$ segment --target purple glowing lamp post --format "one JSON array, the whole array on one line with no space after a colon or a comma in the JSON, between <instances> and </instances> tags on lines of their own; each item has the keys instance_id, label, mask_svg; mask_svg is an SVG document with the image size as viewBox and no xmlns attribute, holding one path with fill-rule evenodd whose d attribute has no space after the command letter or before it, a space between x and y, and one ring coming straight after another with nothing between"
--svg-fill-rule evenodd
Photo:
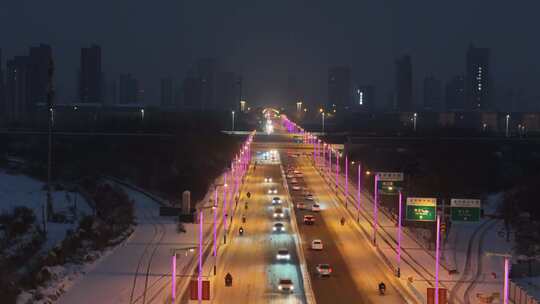
<instances>
[{"instance_id":1,"label":"purple glowing lamp post","mask_svg":"<svg viewBox=\"0 0 540 304\"><path fill-rule=\"evenodd\" d=\"M436 250L435 255L436 255L435 276L435 304L439 304L439 264L440 236L440 215L436 215Z\"/></svg>"},{"instance_id":2,"label":"purple glowing lamp post","mask_svg":"<svg viewBox=\"0 0 540 304\"><path fill-rule=\"evenodd\" d=\"M226 244L227 226L227 173L225 173L224 176L223 195L223 208L222 206L224 231L223 238L224 244Z\"/></svg>"},{"instance_id":3,"label":"purple glowing lamp post","mask_svg":"<svg viewBox=\"0 0 540 304\"><path fill-rule=\"evenodd\" d=\"M358 168L358 177L357 196L357 222L359 222L360 218L361 197L361 164L359 161Z\"/></svg>"},{"instance_id":4,"label":"purple glowing lamp post","mask_svg":"<svg viewBox=\"0 0 540 304\"><path fill-rule=\"evenodd\" d=\"M336 150L336 161L335 178L335 188L336 194L338 191L338 184L339 166L339 158L340 156L338 152Z\"/></svg>"},{"instance_id":5,"label":"purple glowing lamp post","mask_svg":"<svg viewBox=\"0 0 540 304\"><path fill-rule=\"evenodd\" d=\"M171 293L172 303L175 303L176 295L176 252L174 252L172 259L172 283L172 291Z\"/></svg>"},{"instance_id":6,"label":"purple glowing lamp post","mask_svg":"<svg viewBox=\"0 0 540 304\"><path fill-rule=\"evenodd\" d=\"M397 252L397 268L396 275L399 279L400 275L401 254L401 243L402 223L402 193L403 192L399 191L399 198L398 209L399 207L398 214L398 220L397 241L398 245Z\"/></svg>"},{"instance_id":7,"label":"purple glowing lamp post","mask_svg":"<svg viewBox=\"0 0 540 304\"><path fill-rule=\"evenodd\" d=\"M509 304L509 274L510 270L509 259L510 258L509 256L505 256L504 259L504 277L503 304Z\"/></svg>"},{"instance_id":8,"label":"purple glowing lamp post","mask_svg":"<svg viewBox=\"0 0 540 304\"><path fill-rule=\"evenodd\" d=\"M215 189L214 199L213 214L213 223L214 221L213 230L213 246L214 266L214 275L216 275L217 271L217 223L218 195L218 191L216 186Z\"/></svg>"},{"instance_id":9,"label":"purple glowing lamp post","mask_svg":"<svg viewBox=\"0 0 540 304\"><path fill-rule=\"evenodd\" d=\"M203 236L203 210L201 210L199 214L200 214L199 223L199 243L198 268L198 302L201 303L202 301L202 266Z\"/></svg>"},{"instance_id":10,"label":"purple glowing lamp post","mask_svg":"<svg viewBox=\"0 0 540 304\"><path fill-rule=\"evenodd\" d=\"M378 225L378 186L379 176L377 173L375 176L374 190L373 217L373 243L376 247L377 244L376 241Z\"/></svg>"},{"instance_id":11,"label":"purple glowing lamp post","mask_svg":"<svg viewBox=\"0 0 540 304\"><path fill-rule=\"evenodd\" d=\"M332 165L332 151L329 147L328 152L328 156L329 158L328 165L329 163L328 168L329 180L331 181Z\"/></svg>"},{"instance_id":12,"label":"purple glowing lamp post","mask_svg":"<svg viewBox=\"0 0 540 304\"><path fill-rule=\"evenodd\" d=\"M347 209L348 201L348 193L349 195L348 188L348 157L349 156L345 155L345 206Z\"/></svg>"}]
</instances>

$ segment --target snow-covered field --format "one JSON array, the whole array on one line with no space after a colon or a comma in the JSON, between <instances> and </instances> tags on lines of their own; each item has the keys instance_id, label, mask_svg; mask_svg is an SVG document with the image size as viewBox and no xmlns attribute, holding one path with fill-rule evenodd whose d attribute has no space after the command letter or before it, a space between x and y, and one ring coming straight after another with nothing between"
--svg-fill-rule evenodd
<instances>
[{"instance_id":1,"label":"snow-covered field","mask_svg":"<svg viewBox=\"0 0 540 304\"><path fill-rule=\"evenodd\" d=\"M24 206L33 210L36 217L36 224L42 224L42 209L46 201L45 183L24 175L11 174L0 170L0 212L11 212L15 207ZM53 191L53 205L55 212L63 211L67 214L72 214L71 210L76 206L77 219L81 219L85 215L92 214L92 211L84 198L77 193L62 191ZM67 231L76 229L79 222L75 220L71 223L48 223L47 240L42 250L49 250L64 239Z\"/></svg>"}]
</instances>

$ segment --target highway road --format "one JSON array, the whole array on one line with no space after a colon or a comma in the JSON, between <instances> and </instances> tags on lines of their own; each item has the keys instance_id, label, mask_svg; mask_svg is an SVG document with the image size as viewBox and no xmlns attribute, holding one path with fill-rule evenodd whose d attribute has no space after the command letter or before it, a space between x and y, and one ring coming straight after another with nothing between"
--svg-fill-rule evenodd
<instances>
[{"instance_id":1,"label":"highway road","mask_svg":"<svg viewBox=\"0 0 540 304\"><path fill-rule=\"evenodd\" d=\"M248 201L248 208L244 209L244 200L242 199L230 229L232 229L231 237L219 257L218 266L217 281L211 303L306 303L302 279L288 207L279 164L279 155L273 162L271 158L265 161L261 154L255 158L259 163L246 180L245 189L251 193L251 197ZM282 199L286 216L283 220L274 220L271 200L273 196L278 196ZM290 278L294 284L294 290L292 294L281 293L278 289L278 278ZM287 248L292 258L288 261L278 261L275 256L279 248ZM224 287L224 277L228 271L233 276L233 287ZM273 232L272 228L275 222L283 222L286 232ZM267 195L269 188L277 189L278 194ZM270 183L264 182L264 177L271 177L274 181ZM241 226L245 229L244 235L240 236L238 231ZM242 223L242 214L246 214L246 223Z\"/></svg>"},{"instance_id":2,"label":"highway road","mask_svg":"<svg viewBox=\"0 0 540 304\"><path fill-rule=\"evenodd\" d=\"M282 153L284 163L293 167L304 174L303 178L297 178L301 186L314 195L314 200L321 205L321 211L316 213L309 210L298 210L297 214L300 233L307 249L312 239L321 239L325 247L322 251L314 251L306 250L306 257L314 292L318 303L407 303L407 301L393 285L393 275L389 269L377 255L369 240L359 233L341 206L336 203L334 195L308 159L302 156L297 158L287 157ZM333 267L333 274L328 278L320 278L315 271L315 266L320 263L328 263ZM316 214L316 223L312 226L302 224L303 214ZM309 209L312 202L306 201L301 191L293 191L293 201L303 201ZM387 289L385 296L380 296L378 292L378 282L385 282ZM340 224L341 216L347 219L345 226ZM294 153L304 153L300 150L288 150Z\"/></svg>"}]
</instances>

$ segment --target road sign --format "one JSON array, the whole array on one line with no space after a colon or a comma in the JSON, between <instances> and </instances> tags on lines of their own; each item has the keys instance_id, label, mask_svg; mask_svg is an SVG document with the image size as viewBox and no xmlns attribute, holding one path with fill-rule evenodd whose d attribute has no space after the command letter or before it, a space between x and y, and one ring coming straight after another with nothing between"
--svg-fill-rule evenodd
<instances>
[{"instance_id":1,"label":"road sign","mask_svg":"<svg viewBox=\"0 0 540 304\"><path fill-rule=\"evenodd\" d=\"M438 303L441 304L447 304L447 292L446 288L439 288L439 299ZM435 302L435 288L428 288L427 291L427 303L430 304L434 304Z\"/></svg>"},{"instance_id":2,"label":"road sign","mask_svg":"<svg viewBox=\"0 0 540 304\"><path fill-rule=\"evenodd\" d=\"M410 221L436 221L436 210L437 202L436 198L422 198L408 197L406 205L406 219Z\"/></svg>"},{"instance_id":3,"label":"road sign","mask_svg":"<svg viewBox=\"0 0 540 304\"><path fill-rule=\"evenodd\" d=\"M476 222L480 220L481 201L477 199L451 199L451 217L452 221Z\"/></svg>"},{"instance_id":4,"label":"road sign","mask_svg":"<svg viewBox=\"0 0 540 304\"><path fill-rule=\"evenodd\" d=\"M377 187L378 187L379 194L384 195L397 195L402 188L402 184L404 179L404 174L401 172L377 172L378 178L378 183Z\"/></svg>"}]
</instances>

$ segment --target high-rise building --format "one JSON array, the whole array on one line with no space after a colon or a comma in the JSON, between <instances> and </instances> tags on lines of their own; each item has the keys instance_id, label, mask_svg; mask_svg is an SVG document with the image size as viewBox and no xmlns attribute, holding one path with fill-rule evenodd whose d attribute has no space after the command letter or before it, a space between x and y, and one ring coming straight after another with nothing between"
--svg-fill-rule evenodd
<instances>
[{"instance_id":1,"label":"high-rise building","mask_svg":"<svg viewBox=\"0 0 540 304\"><path fill-rule=\"evenodd\" d=\"M349 67L343 66L339 66L335 67L331 67L328 71L328 101L327 108L338 108L342 109L351 105L351 99L352 95L351 86L351 71Z\"/></svg>"},{"instance_id":2,"label":"high-rise building","mask_svg":"<svg viewBox=\"0 0 540 304\"><path fill-rule=\"evenodd\" d=\"M160 82L160 92L161 106L168 107L172 106L174 103L174 98L173 100L174 95L173 86L173 79L170 77L165 77L167 78L162 78Z\"/></svg>"},{"instance_id":3,"label":"high-rise building","mask_svg":"<svg viewBox=\"0 0 540 304\"><path fill-rule=\"evenodd\" d=\"M402 112L408 112L413 110L413 81L412 66L411 57L408 55L404 55L396 60L396 65L395 92L395 110Z\"/></svg>"},{"instance_id":4,"label":"high-rise building","mask_svg":"<svg viewBox=\"0 0 540 304\"><path fill-rule=\"evenodd\" d=\"M201 87L201 80L198 78L193 76L189 76L184 79L183 85L184 101L183 105L185 109L198 110L202 110L201 101L201 94L202 96Z\"/></svg>"},{"instance_id":5,"label":"high-rise building","mask_svg":"<svg viewBox=\"0 0 540 304\"><path fill-rule=\"evenodd\" d=\"M111 80L113 81L105 82L105 87L104 100L107 105L114 105L118 103L117 84L116 80Z\"/></svg>"},{"instance_id":6,"label":"high-rise building","mask_svg":"<svg viewBox=\"0 0 540 304\"><path fill-rule=\"evenodd\" d=\"M238 110L238 106L240 101L238 94L237 87L237 76L232 72L218 72L217 83L217 109L222 110Z\"/></svg>"},{"instance_id":7,"label":"high-rise building","mask_svg":"<svg viewBox=\"0 0 540 304\"><path fill-rule=\"evenodd\" d=\"M433 76L429 76L424 79L423 90L423 109L427 111L439 111L441 110L443 94L442 93L442 86L441 81Z\"/></svg>"},{"instance_id":8,"label":"high-rise building","mask_svg":"<svg viewBox=\"0 0 540 304\"><path fill-rule=\"evenodd\" d=\"M42 44L38 46L30 48L28 56L17 56L7 62L6 67L6 84L5 88L6 94L5 102L8 121L19 122L26 120L31 112L35 111L37 105L47 104L49 81L49 66L52 59L52 50L49 45Z\"/></svg>"},{"instance_id":9,"label":"high-rise building","mask_svg":"<svg viewBox=\"0 0 540 304\"><path fill-rule=\"evenodd\" d=\"M445 86L445 106L446 110L455 111L463 111L465 108L465 79L463 75L457 75L452 78Z\"/></svg>"},{"instance_id":10,"label":"high-rise building","mask_svg":"<svg viewBox=\"0 0 540 304\"><path fill-rule=\"evenodd\" d=\"M480 110L489 108L490 88L490 68L489 64L490 58L490 49L486 48L477 48L471 44L467 50L466 63L466 72L465 87L468 106L473 110Z\"/></svg>"},{"instance_id":11,"label":"high-rise building","mask_svg":"<svg viewBox=\"0 0 540 304\"><path fill-rule=\"evenodd\" d=\"M213 58L204 58L199 60L197 64L198 74L201 84L200 83L201 91L201 105L202 110L211 110L217 108L216 101L216 87L217 75L218 67L217 60Z\"/></svg>"},{"instance_id":12,"label":"high-rise building","mask_svg":"<svg viewBox=\"0 0 540 304\"><path fill-rule=\"evenodd\" d=\"M132 75L128 73L129 74L121 74L119 81L119 95L118 93L119 99L119 104L136 104L140 102L139 97L140 92L139 88L139 84L137 80Z\"/></svg>"},{"instance_id":13,"label":"high-rise building","mask_svg":"<svg viewBox=\"0 0 540 304\"><path fill-rule=\"evenodd\" d=\"M32 70L29 56L17 56L12 59L7 61L6 68L6 97L5 108L8 121L13 122L19 122L24 120L27 116L29 111L30 103L29 97L30 77Z\"/></svg>"},{"instance_id":14,"label":"high-rise building","mask_svg":"<svg viewBox=\"0 0 540 304\"><path fill-rule=\"evenodd\" d=\"M81 103L103 103L102 77L101 46L93 45L88 48L82 48L81 51L80 62L79 97Z\"/></svg>"},{"instance_id":15,"label":"high-rise building","mask_svg":"<svg viewBox=\"0 0 540 304\"><path fill-rule=\"evenodd\" d=\"M353 109L364 112L370 112L374 110L375 102L375 87L371 85L360 85L356 90L353 103L354 105Z\"/></svg>"},{"instance_id":16,"label":"high-rise building","mask_svg":"<svg viewBox=\"0 0 540 304\"><path fill-rule=\"evenodd\" d=\"M0 49L0 118L4 117L6 113L5 104L5 90L3 65L2 56L2 49Z\"/></svg>"}]
</instances>

